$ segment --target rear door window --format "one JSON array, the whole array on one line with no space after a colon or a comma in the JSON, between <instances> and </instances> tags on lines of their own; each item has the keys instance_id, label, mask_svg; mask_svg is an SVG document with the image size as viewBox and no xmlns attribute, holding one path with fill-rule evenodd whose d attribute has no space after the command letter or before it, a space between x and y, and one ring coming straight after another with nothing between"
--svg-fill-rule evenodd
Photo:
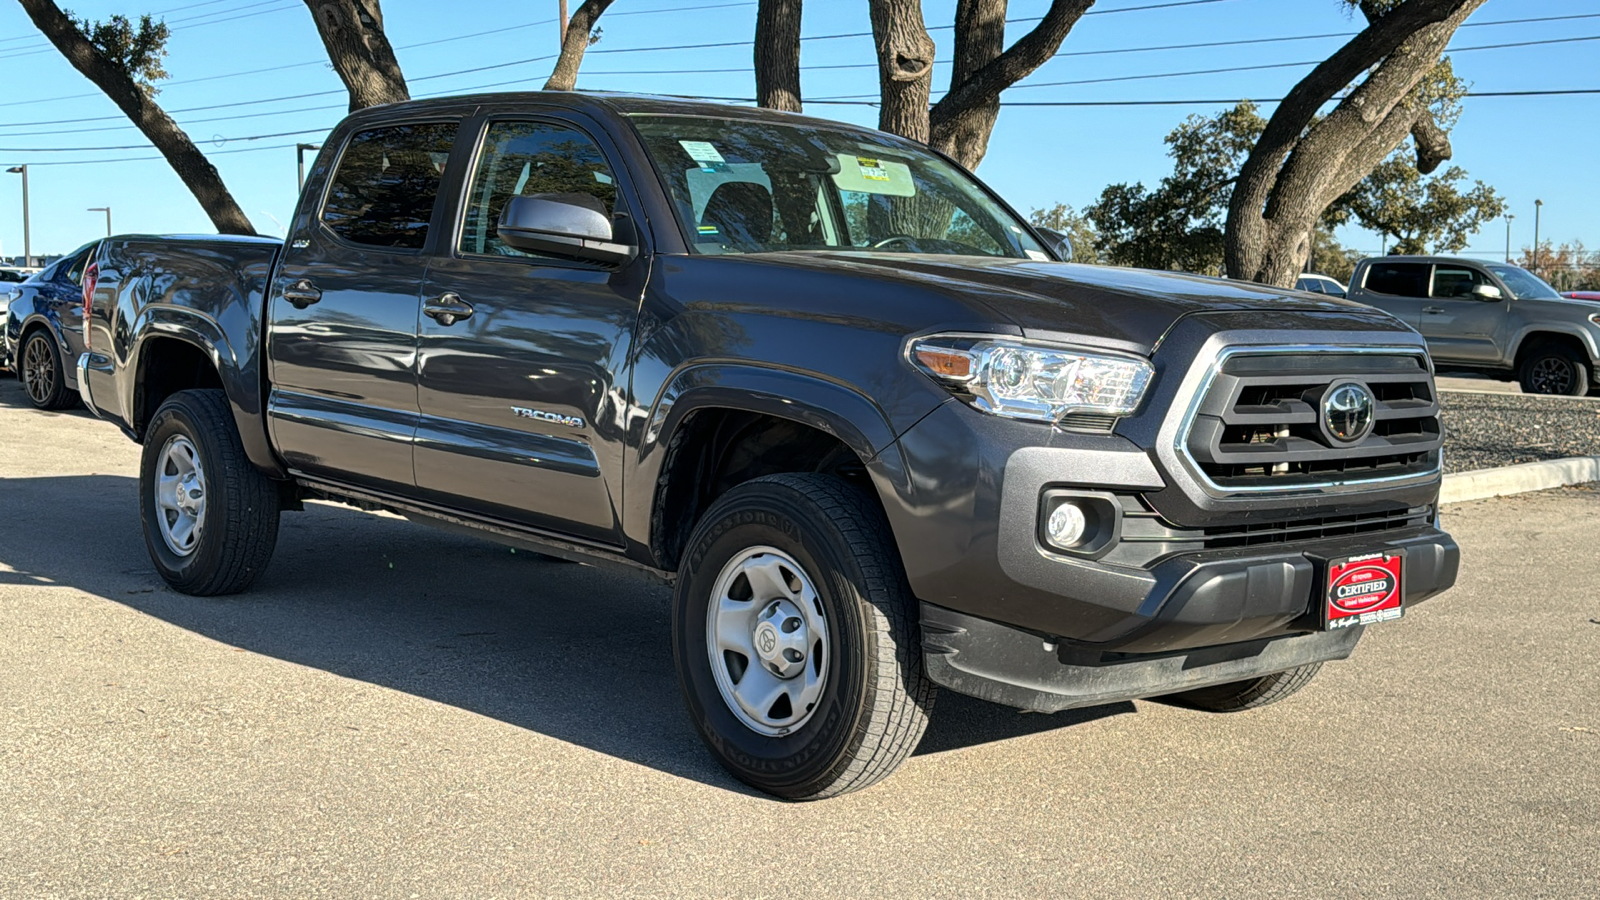
<instances>
[{"instance_id":1,"label":"rear door window","mask_svg":"<svg viewBox=\"0 0 1600 900\"><path fill-rule=\"evenodd\" d=\"M1365 278L1365 288L1373 292L1397 296L1422 298L1428 296L1430 265L1420 263L1392 263L1384 262L1371 265Z\"/></svg>"},{"instance_id":2,"label":"rear door window","mask_svg":"<svg viewBox=\"0 0 1600 900\"><path fill-rule=\"evenodd\" d=\"M404 250L421 249L425 244L442 176L456 135L457 125L451 122L394 125L357 132L347 144L330 183L321 218L323 223L340 238L357 244Z\"/></svg>"}]
</instances>

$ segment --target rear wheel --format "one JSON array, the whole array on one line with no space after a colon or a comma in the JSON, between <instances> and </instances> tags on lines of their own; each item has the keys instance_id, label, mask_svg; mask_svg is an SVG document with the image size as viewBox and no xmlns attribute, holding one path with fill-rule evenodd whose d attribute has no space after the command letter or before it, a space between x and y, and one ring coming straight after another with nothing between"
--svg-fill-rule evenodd
<instances>
[{"instance_id":1,"label":"rear wheel","mask_svg":"<svg viewBox=\"0 0 1600 900\"><path fill-rule=\"evenodd\" d=\"M66 408L77 401L76 393L65 386L61 357L49 332L41 328L30 333L22 342L17 370L30 403L38 409L55 410Z\"/></svg>"},{"instance_id":2,"label":"rear wheel","mask_svg":"<svg viewBox=\"0 0 1600 900\"><path fill-rule=\"evenodd\" d=\"M1590 390L1588 360L1572 348L1562 344L1542 344L1529 351L1519 370L1519 379L1522 391L1529 394L1584 396Z\"/></svg>"},{"instance_id":3,"label":"rear wheel","mask_svg":"<svg viewBox=\"0 0 1600 900\"><path fill-rule=\"evenodd\" d=\"M1278 701L1296 692L1306 685L1321 668L1322 663L1315 663L1282 672L1243 681L1222 684L1169 695L1163 699L1181 706L1212 712L1234 712L1258 708Z\"/></svg>"},{"instance_id":4,"label":"rear wheel","mask_svg":"<svg viewBox=\"0 0 1600 900\"><path fill-rule=\"evenodd\" d=\"M275 484L255 468L246 457L227 400L220 390L191 390L175 393L161 405L146 430L140 473L141 513L148 552L164 580L181 593L205 596L235 593L246 589L267 564L275 547L279 521L279 499Z\"/></svg>"},{"instance_id":5,"label":"rear wheel","mask_svg":"<svg viewBox=\"0 0 1600 900\"><path fill-rule=\"evenodd\" d=\"M763 791L793 800L822 799L867 787L896 770L921 739L933 701L933 687L923 674L914 602L881 511L847 485L831 477L809 474L768 476L735 487L714 504L694 530L681 565L673 609L674 655L681 687L692 719L708 747L734 776Z\"/></svg>"}]
</instances>

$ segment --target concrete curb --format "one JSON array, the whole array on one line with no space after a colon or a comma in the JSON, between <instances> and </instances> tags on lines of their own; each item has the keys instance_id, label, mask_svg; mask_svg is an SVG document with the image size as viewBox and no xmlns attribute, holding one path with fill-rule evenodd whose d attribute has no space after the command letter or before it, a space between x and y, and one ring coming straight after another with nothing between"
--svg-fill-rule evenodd
<instances>
[{"instance_id":1,"label":"concrete curb","mask_svg":"<svg viewBox=\"0 0 1600 900\"><path fill-rule=\"evenodd\" d=\"M1600 480L1600 456L1566 458L1450 474L1444 476L1440 503L1455 503L1550 489Z\"/></svg>"}]
</instances>

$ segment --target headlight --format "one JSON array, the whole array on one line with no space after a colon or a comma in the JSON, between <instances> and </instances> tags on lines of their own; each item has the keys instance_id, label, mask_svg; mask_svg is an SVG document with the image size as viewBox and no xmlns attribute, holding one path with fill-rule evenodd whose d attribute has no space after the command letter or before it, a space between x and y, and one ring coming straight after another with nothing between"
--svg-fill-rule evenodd
<instances>
[{"instance_id":1,"label":"headlight","mask_svg":"<svg viewBox=\"0 0 1600 900\"><path fill-rule=\"evenodd\" d=\"M1137 411L1154 369L1145 359L1014 341L945 335L937 335L912 341L908 352L910 362L951 391L985 412L1013 418L1054 422L1071 413L1086 413L1122 417Z\"/></svg>"}]
</instances>

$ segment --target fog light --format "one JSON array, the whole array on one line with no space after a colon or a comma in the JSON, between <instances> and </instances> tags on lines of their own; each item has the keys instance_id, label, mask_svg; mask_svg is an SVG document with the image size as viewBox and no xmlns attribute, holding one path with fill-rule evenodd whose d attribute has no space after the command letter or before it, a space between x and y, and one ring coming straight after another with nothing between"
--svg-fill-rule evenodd
<instances>
[{"instance_id":1,"label":"fog light","mask_svg":"<svg viewBox=\"0 0 1600 900\"><path fill-rule=\"evenodd\" d=\"M1064 549L1069 549L1078 545L1083 539L1088 526L1088 520L1083 510L1074 501L1061 502L1050 514L1046 526L1046 536L1051 544Z\"/></svg>"}]
</instances>

